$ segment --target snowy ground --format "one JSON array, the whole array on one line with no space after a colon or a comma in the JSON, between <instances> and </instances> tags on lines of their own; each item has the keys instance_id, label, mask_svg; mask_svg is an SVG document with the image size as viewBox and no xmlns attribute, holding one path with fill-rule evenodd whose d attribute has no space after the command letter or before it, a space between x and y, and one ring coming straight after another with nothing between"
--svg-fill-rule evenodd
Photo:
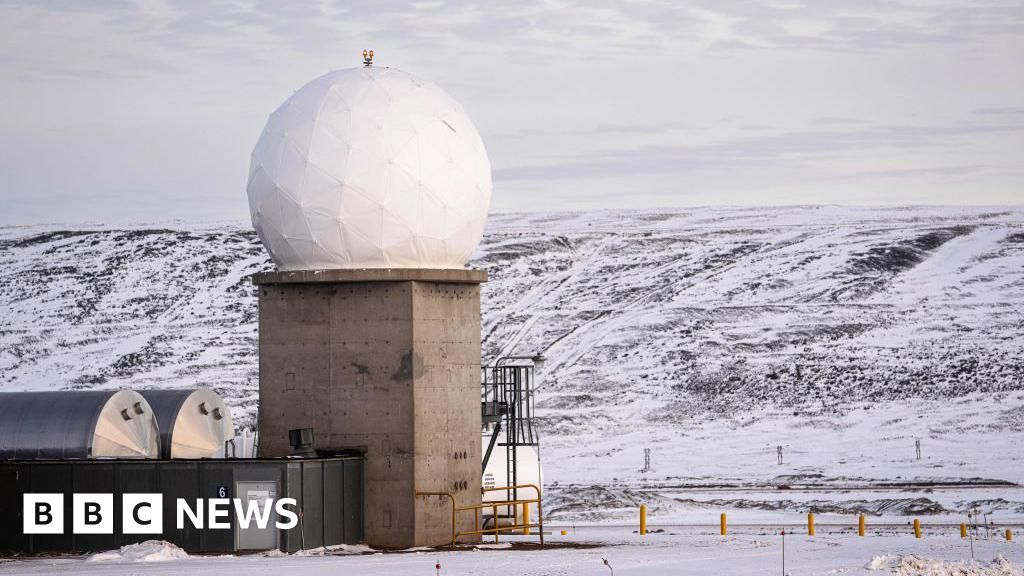
<instances>
[{"instance_id":1,"label":"snowy ground","mask_svg":"<svg viewBox=\"0 0 1024 576\"><path fill-rule=\"evenodd\" d=\"M0 574L101 574L105 575L202 573L207 575L262 574L334 575L339 574L381 575L402 574L435 575L435 563L440 563L442 575L502 576L507 575L610 575L602 560L607 559L617 575L775 575L783 573L781 537L774 530L752 531L724 537L695 530L671 529L642 537L630 533L628 528L607 527L577 530L575 535L549 537L550 542L596 545L584 548L516 549L484 547L478 550L327 556L232 556L176 558L175 553L155 547L149 556L136 554L125 560L112 553L91 561L88 557L20 560L0 564ZM952 527L939 532L927 532L921 541L911 535L888 532L861 538L848 534L821 534L813 537L788 535L786 539L786 573L796 575L830 575L841 574L951 576L989 575L1021 576L1024 563L1024 544L994 539L974 541L975 563L971 563L970 543L959 538Z\"/></svg>"}]
</instances>

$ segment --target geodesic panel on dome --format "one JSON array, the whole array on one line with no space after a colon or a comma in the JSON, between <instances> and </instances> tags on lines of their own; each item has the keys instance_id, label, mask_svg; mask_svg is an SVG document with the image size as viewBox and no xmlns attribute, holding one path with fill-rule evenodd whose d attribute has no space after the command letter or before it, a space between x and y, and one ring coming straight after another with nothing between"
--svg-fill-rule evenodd
<instances>
[{"instance_id":1,"label":"geodesic panel on dome","mask_svg":"<svg viewBox=\"0 0 1024 576\"><path fill-rule=\"evenodd\" d=\"M280 270L331 268L459 268L465 265L483 234L492 188L490 165L480 136L461 106L434 84L419 81L396 69L366 67L333 71L305 85L273 112L252 154L247 192L253 225Z\"/></svg>"}]
</instances>

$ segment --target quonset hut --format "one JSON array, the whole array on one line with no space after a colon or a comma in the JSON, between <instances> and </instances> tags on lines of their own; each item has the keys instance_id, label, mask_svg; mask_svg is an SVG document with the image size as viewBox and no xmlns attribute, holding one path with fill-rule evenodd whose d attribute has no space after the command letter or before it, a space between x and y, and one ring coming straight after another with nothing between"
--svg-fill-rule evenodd
<instances>
[{"instance_id":1,"label":"quonset hut","mask_svg":"<svg viewBox=\"0 0 1024 576\"><path fill-rule=\"evenodd\" d=\"M89 391L0 393L0 459L78 459L101 458L146 459L158 457L160 447L159 428L150 405L141 394L128 390L111 390L107 391Z\"/></svg>"},{"instance_id":2,"label":"quonset hut","mask_svg":"<svg viewBox=\"0 0 1024 576\"><path fill-rule=\"evenodd\" d=\"M221 458L225 456L225 446L234 436L234 428L230 410L219 395L207 389L173 389L169 390L145 390L140 392L152 407L159 425L161 439L160 458L169 459L204 458Z\"/></svg>"},{"instance_id":3,"label":"quonset hut","mask_svg":"<svg viewBox=\"0 0 1024 576\"><path fill-rule=\"evenodd\" d=\"M222 552L276 549L287 551L363 541L363 457L349 454L332 457L253 459L225 458L225 442L234 436L230 410L215 392L201 389L157 391L67 391L0 393L0 517L12 519L0 526L0 553L42 553L106 550L152 538L167 540L191 552ZM270 506L278 498L293 498L303 517L301 530L276 529L277 513L271 511L268 525L241 523L233 508L226 510L226 529L175 524L177 499L191 503L215 497ZM99 534L78 534L72 528L73 494L112 494L115 528ZM63 524L57 534L24 533L24 494L63 494ZM163 503L160 531L147 534L127 533L120 527L125 510L122 497L131 494L161 494Z\"/></svg>"}]
</instances>

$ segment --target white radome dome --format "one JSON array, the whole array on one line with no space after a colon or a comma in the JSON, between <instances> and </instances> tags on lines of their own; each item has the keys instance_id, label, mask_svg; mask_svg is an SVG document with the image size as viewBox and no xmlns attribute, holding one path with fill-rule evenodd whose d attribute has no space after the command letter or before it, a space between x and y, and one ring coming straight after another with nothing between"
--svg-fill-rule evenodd
<instances>
[{"instance_id":1,"label":"white radome dome","mask_svg":"<svg viewBox=\"0 0 1024 576\"><path fill-rule=\"evenodd\" d=\"M373 66L333 71L303 86L272 113L252 153L247 191L253 226L280 270L344 268L462 268L482 237L492 191L490 164L480 136L460 105L433 83L422 82L398 70Z\"/></svg>"}]
</instances>

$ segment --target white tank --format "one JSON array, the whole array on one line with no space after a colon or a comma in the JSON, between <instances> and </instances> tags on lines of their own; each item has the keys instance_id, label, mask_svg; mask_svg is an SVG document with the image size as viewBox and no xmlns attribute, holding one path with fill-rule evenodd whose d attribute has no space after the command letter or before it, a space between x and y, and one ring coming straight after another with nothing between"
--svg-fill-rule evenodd
<instances>
[{"instance_id":1,"label":"white tank","mask_svg":"<svg viewBox=\"0 0 1024 576\"><path fill-rule=\"evenodd\" d=\"M532 484L543 490L543 478L537 449L533 446L518 446L516 450L516 481L519 485ZM495 445L482 478L482 487L486 489L506 486L508 481L507 470L508 466L505 447ZM506 500L509 495L504 491L485 491L483 495L483 502ZM526 489L519 491L518 498L536 498L534 490ZM485 432L483 436L483 453L485 456L490 437L490 432Z\"/></svg>"}]
</instances>

